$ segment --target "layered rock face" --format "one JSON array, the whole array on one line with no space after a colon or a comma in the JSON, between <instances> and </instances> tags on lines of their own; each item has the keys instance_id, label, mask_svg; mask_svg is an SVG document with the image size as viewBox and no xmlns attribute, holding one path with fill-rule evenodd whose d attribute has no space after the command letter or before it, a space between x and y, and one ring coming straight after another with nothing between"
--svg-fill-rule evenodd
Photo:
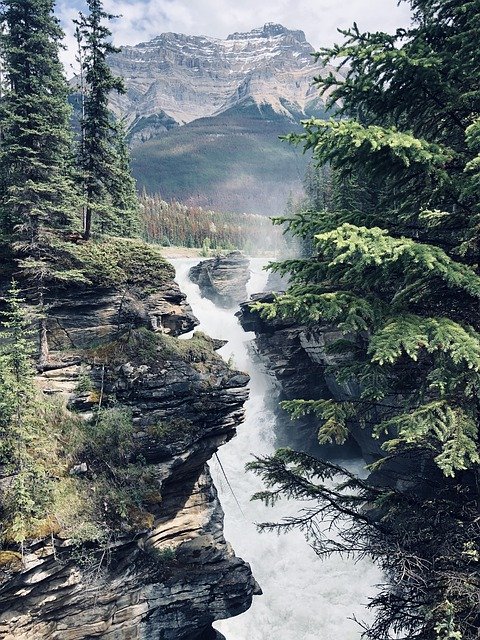
<instances>
[{"instance_id":1,"label":"layered rock face","mask_svg":"<svg viewBox=\"0 0 480 640\"><path fill-rule=\"evenodd\" d=\"M232 308L238 305L247 298L246 285L250 277L249 264L248 258L238 251L234 251L225 256L219 256L201 262L190 269L189 278L200 287L202 296L211 300L218 306L224 308Z\"/></svg>"},{"instance_id":2,"label":"layered rock face","mask_svg":"<svg viewBox=\"0 0 480 640\"><path fill-rule=\"evenodd\" d=\"M190 329L197 323L176 284L167 278L162 289L151 293L132 288L121 291L112 287L97 291L81 288L68 294L51 295L47 333L51 350L48 364L38 378L39 385L49 396L63 398L87 419L98 402L130 408L135 428L136 448L153 474L148 518L133 530L118 531L101 545L89 544L81 548L59 530L49 538L36 540L27 546L24 561L3 562L0 571L0 639L5 640L203 640L216 637L211 622L244 612L259 589L246 562L236 557L223 535L223 514L206 463L217 449L235 435L235 427L242 419L248 376L230 369L214 351L221 345L203 336L177 342L172 338ZM71 473L91 473L88 459L73 466ZM119 336L119 331L130 342L139 330L140 337L128 351ZM93 386L88 390L79 389L79 381L87 374ZM106 352L113 364L105 367ZM166 424L175 427L165 435Z\"/></svg>"},{"instance_id":3,"label":"layered rock face","mask_svg":"<svg viewBox=\"0 0 480 640\"><path fill-rule=\"evenodd\" d=\"M110 62L113 72L125 79L127 94L114 98L114 109L136 127L136 136L140 138L139 125L141 121L146 128L153 125L145 119L156 114L167 131L174 124L166 120L167 115L180 125L201 118L218 114L247 101L260 105L268 104L277 112L297 119L300 114L313 113L324 105L311 85L313 76L318 72L311 55L314 49L306 40L303 32L288 29L279 24L267 24L263 27L246 33L234 33L224 40L213 38L172 33L164 33L150 41L135 46L123 47L121 53L113 56ZM155 132L150 129L146 136Z\"/></svg>"},{"instance_id":4,"label":"layered rock face","mask_svg":"<svg viewBox=\"0 0 480 640\"><path fill-rule=\"evenodd\" d=\"M333 377L326 372L326 366L337 364L339 356L328 354L328 346L340 338L342 334L332 326L320 325L314 328L303 325L292 319L281 319L265 320L250 306L250 302L244 302L238 315L243 328L256 333L255 348L257 356L272 376L276 392L273 405L278 414L278 446L291 446L296 449L303 450L322 457L343 457L350 452L353 456L361 453L365 460L370 462L378 458L381 451L379 441L371 438L368 433L359 427L352 430L354 439L341 447L334 445L319 445L317 440L318 420L315 416L304 416L292 422L286 413L278 408L278 403L285 400L300 399L325 399L334 398L341 400L358 397L360 390L355 383L339 386ZM268 302L273 301L273 293L253 295L253 301Z\"/></svg>"}]
</instances>

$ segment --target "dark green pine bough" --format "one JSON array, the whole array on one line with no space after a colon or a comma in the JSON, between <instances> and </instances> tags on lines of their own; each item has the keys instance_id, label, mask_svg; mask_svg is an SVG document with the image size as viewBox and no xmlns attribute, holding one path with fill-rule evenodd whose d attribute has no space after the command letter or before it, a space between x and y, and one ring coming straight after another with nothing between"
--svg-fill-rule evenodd
<instances>
[{"instance_id":1,"label":"dark green pine bough","mask_svg":"<svg viewBox=\"0 0 480 640\"><path fill-rule=\"evenodd\" d=\"M4 77L0 107L0 230L2 242L13 243L20 255L43 261L52 234L73 227L78 200L72 176L72 137L69 124L71 112L67 102L68 88L58 56L58 52L63 33L53 14L53 0L5 0L0 4L2 29L0 40Z\"/></svg>"},{"instance_id":2,"label":"dark green pine bough","mask_svg":"<svg viewBox=\"0 0 480 640\"><path fill-rule=\"evenodd\" d=\"M353 379L360 384L361 394L341 400L295 401L283 404L293 417L310 412L318 416L320 442L344 442L351 425L359 425L381 441L386 457L374 465L370 480L361 480L339 467L290 450L280 450L274 457L256 460L249 466L264 478L268 490L255 497L271 502L282 496L316 499L315 505L284 523L264 523L263 528L303 527L319 554L337 551L369 555L385 570L386 582L372 602L375 621L365 627L365 636L374 640L404 638L410 640L477 640L480 626L480 513L479 509L480 331L479 217L480 157L480 59L478 47L480 28L480 1L411 0L414 18L411 28L394 33L361 33L356 26L344 33L344 43L318 52L317 59L343 66L344 77L334 74L316 80L338 117L330 120L304 120L304 132L289 139L311 150L318 165L329 167L330 177L326 197L330 208L302 211L284 222L290 231L304 239L313 239L314 251L310 257L276 264L273 269L292 278L289 290L270 304L256 305L264 317L292 317L312 326L329 325L340 327L344 336L331 349L340 356L331 372L341 384ZM332 523L340 526L339 537L332 541L324 531ZM336 477L338 484L324 483Z\"/></svg>"}]
</instances>

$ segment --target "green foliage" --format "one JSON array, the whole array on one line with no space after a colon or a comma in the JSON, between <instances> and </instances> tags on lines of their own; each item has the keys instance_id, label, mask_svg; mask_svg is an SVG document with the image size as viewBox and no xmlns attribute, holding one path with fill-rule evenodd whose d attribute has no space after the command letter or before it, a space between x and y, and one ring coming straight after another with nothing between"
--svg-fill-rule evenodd
<instances>
[{"instance_id":1,"label":"green foliage","mask_svg":"<svg viewBox=\"0 0 480 640\"><path fill-rule=\"evenodd\" d=\"M115 136L113 141L115 154L110 189L112 200L112 206L116 214L118 221L114 229L117 234L129 237L138 235L139 227L139 201L136 190L136 182L131 173L130 164L130 155L126 140L125 126L123 120L115 122Z\"/></svg>"},{"instance_id":2,"label":"green foliage","mask_svg":"<svg viewBox=\"0 0 480 640\"><path fill-rule=\"evenodd\" d=\"M56 280L59 284L76 282L90 286L109 287L135 287L147 293L157 291L170 278L174 277L174 269L162 256L159 249L140 240L109 237L101 240L77 244L65 244L62 248L62 253L56 263L58 267L54 275Z\"/></svg>"},{"instance_id":3,"label":"green foliage","mask_svg":"<svg viewBox=\"0 0 480 640\"><path fill-rule=\"evenodd\" d=\"M151 425L148 429L148 435L153 437L157 443L169 445L186 439L192 441L198 434L198 427L194 425L191 421L184 419L175 419L171 420L167 420L157 424Z\"/></svg>"},{"instance_id":4,"label":"green foliage","mask_svg":"<svg viewBox=\"0 0 480 640\"><path fill-rule=\"evenodd\" d=\"M334 443L339 444L343 444L348 436L348 420L354 418L356 414L354 405L348 402L338 403L331 400L296 400L292 401L285 401L281 403L282 408L290 414L292 419L297 419L302 416L309 414L314 414L323 422L318 432L318 439L320 444Z\"/></svg>"},{"instance_id":5,"label":"green foliage","mask_svg":"<svg viewBox=\"0 0 480 640\"><path fill-rule=\"evenodd\" d=\"M63 33L53 13L54 0L26 0L20 3L15 0L3 0L0 17L2 29L0 47L4 68L0 117L2 124L2 142L0 154L0 234L15 246L20 255L29 255L40 261L47 261L50 236L53 230L57 232L75 227L78 201L72 182L72 139L69 127L70 109L67 103L68 88L58 55Z\"/></svg>"},{"instance_id":6,"label":"green foliage","mask_svg":"<svg viewBox=\"0 0 480 640\"><path fill-rule=\"evenodd\" d=\"M156 334L159 357L163 359L179 359L180 361L188 363L201 372L208 373L210 369L223 362L222 358L213 350L213 343L212 339L200 331L196 331L190 339L186 340L180 339L180 340L164 334Z\"/></svg>"},{"instance_id":7,"label":"green foliage","mask_svg":"<svg viewBox=\"0 0 480 640\"><path fill-rule=\"evenodd\" d=\"M370 640L385 640L395 637L429 640L444 638L477 639L480 622L480 609L473 593L478 592L478 486L480 467L480 330L479 213L480 90L477 82L479 63L477 40L479 1L410 0L415 18L410 28L388 33L361 33L356 25L343 32L344 42L319 52L316 58L337 68L316 81L334 114L333 119L303 121L304 131L289 138L311 152L320 166L319 177L308 175L309 202L289 220L278 220L307 247L304 257L273 265L274 270L291 278L286 294L254 307L266 318L291 318L314 328L340 329L343 339L329 348L336 355L327 371L343 390L339 400L293 401L284 405L294 417L310 411L319 417L321 440L344 439L348 428L361 426L372 436L379 438L386 455L372 466L374 474L367 484L346 471L299 453L280 451L275 456L255 461L251 468L265 479L268 490L257 496L270 504L282 495L316 500L313 508L282 524L266 523L264 528L301 527L319 551L361 552L371 555L383 567L390 583L373 601L377 617L364 633ZM349 523L341 542L325 535L321 521ZM334 488L326 481L343 473Z\"/></svg>"},{"instance_id":8,"label":"green foliage","mask_svg":"<svg viewBox=\"0 0 480 640\"><path fill-rule=\"evenodd\" d=\"M85 436L86 446L89 452L88 459L92 458L120 466L127 464L132 456L135 449L134 440L135 431L133 425L131 413L127 409L120 407L115 407L108 409L99 410L94 420L86 423L85 428Z\"/></svg>"},{"instance_id":9,"label":"green foliage","mask_svg":"<svg viewBox=\"0 0 480 640\"><path fill-rule=\"evenodd\" d=\"M123 94L125 90L122 80L111 73L107 58L119 50L111 44L111 32L106 25L114 16L104 11L102 0L87 0L88 15L81 13L76 23L83 83L81 87L82 111L80 151L79 155L81 188L85 198L84 219L84 237L89 240L93 227L97 232L128 236L135 233L137 226L137 202L135 192L135 183L130 173L128 152L123 124L115 122L109 108L109 97L112 90Z\"/></svg>"},{"instance_id":10,"label":"green foliage","mask_svg":"<svg viewBox=\"0 0 480 640\"><path fill-rule=\"evenodd\" d=\"M32 364L33 343L30 325L25 313L19 289L13 282L6 299L7 307L2 324L3 345L0 352L0 460L13 477L4 496L3 507L5 514L4 531L3 536L16 542L23 543L37 523L47 515L51 500L51 481L46 471L44 462L36 457L35 450L39 445L45 425L39 412L39 404L33 381L34 371Z\"/></svg>"},{"instance_id":11,"label":"green foliage","mask_svg":"<svg viewBox=\"0 0 480 640\"><path fill-rule=\"evenodd\" d=\"M207 258L211 250L241 249L253 254L282 248L283 243L280 230L272 229L270 219L265 216L241 213L229 213L213 211L190 205L185 205L175 201L167 202L157 195L147 195L143 193L140 198L140 218L142 229L142 235L146 241L164 246L192 246L202 249L202 254Z\"/></svg>"},{"instance_id":12,"label":"green foliage","mask_svg":"<svg viewBox=\"0 0 480 640\"><path fill-rule=\"evenodd\" d=\"M447 318L424 318L412 315L397 316L390 320L372 336L369 346L369 351L373 362L377 362L382 366L385 362L394 363L405 353L416 362L422 349L430 354L441 352L443 356L447 356L452 359L453 364L460 365L464 364L475 373L480 370L480 342L478 334L471 328L465 328Z\"/></svg>"},{"instance_id":13,"label":"green foliage","mask_svg":"<svg viewBox=\"0 0 480 640\"><path fill-rule=\"evenodd\" d=\"M210 255L211 246L211 242L209 237L207 237L203 240L202 244L202 248L201 253L202 257L209 257Z\"/></svg>"},{"instance_id":14,"label":"green foliage","mask_svg":"<svg viewBox=\"0 0 480 640\"><path fill-rule=\"evenodd\" d=\"M459 407L453 407L443 400L438 400L424 405L409 412L381 422L375 426L374 433L376 437L383 433L395 433L396 437L389 439L382 447L392 453L398 446L419 447L429 447L436 452L440 443L441 451L434 459L446 476L454 476L456 470L466 469L480 462L480 456L476 443L478 439L478 425L474 418Z\"/></svg>"},{"instance_id":15,"label":"green foliage","mask_svg":"<svg viewBox=\"0 0 480 640\"><path fill-rule=\"evenodd\" d=\"M176 559L176 552L175 548L171 547L160 548L150 547L149 550L151 555L158 564L163 565L168 565L173 563Z\"/></svg>"}]
</instances>

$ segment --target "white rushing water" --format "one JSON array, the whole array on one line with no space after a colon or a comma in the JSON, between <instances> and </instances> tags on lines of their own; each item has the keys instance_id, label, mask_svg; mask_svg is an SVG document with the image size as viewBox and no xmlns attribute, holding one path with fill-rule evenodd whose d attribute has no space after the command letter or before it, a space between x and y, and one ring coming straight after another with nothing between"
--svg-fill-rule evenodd
<instances>
[{"instance_id":1,"label":"white rushing water","mask_svg":"<svg viewBox=\"0 0 480 640\"><path fill-rule=\"evenodd\" d=\"M177 272L176 279L200 322L199 328L210 336L229 341L219 352L227 360L232 359L235 367L251 374L250 397L246 405L246 420L239 428L237 436L219 450L218 455L240 506L236 501L215 458L211 463L211 470L225 514L225 536L232 544L237 555L250 563L255 577L263 590L263 595L255 597L251 608L240 616L215 623L215 627L230 640L359 640L362 631L352 617L362 620L370 618L364 606L375 590L374 585L380 581L379 571L365 560L357 562L336 556L321 561L309 546L301 533L294 531L287 534L258 533L255 522L278 521L284 516L298 512L305 504L285 500L272 509L249 499L253 493L263 488L261 480L243 468L253 455L271 454L274 450L274 415L265 407L265 398L271 388L268 378L248 354L247 344L255 335L244 332L234 315L235 311L220 309L200 295L198 287L188 280L188 271L199 259L172 260ZM263 290L266 280L261 260L252 260L249 294Z\"/></svg>"}]
</instances>

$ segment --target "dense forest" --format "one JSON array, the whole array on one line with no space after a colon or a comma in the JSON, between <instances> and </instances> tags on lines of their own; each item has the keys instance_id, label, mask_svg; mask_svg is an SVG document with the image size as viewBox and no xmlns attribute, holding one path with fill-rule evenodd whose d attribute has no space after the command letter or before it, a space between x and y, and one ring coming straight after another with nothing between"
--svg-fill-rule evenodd
<instances>
[{"instance_id":1,"label":"dense forest","mask_svg":"<svg viewBox=\"0 0 480 640\"><path fill-rule=\"evenodd\" d=\"M146 241L166 246L170 245L218 250L242 250L251 255L273 252L278 253L284 251L285 243L280 230L272 227L270 218L253 214L226 213L207 210L200 207L186 205L175 201L167 202L158 195L152 197L143 192L140 197L140 220L142 234Z\"/></svg>"},{"instance_id":2,"label":"dense forest","mask_svg":"<svg viewBox=\"0 0 480 640\"><path fill-rule=\"evenodd\" d=\"M274 270L290 276L290 289L273 302L256 305L265 318L296 318L313 326L336 325L344 336L329 348L335 363L329 370L342 391L335 400L285 402L284 407L295 418L309 412L319 416L319 442L344 442L351 428L361 428L381 444L385 456L372 465L370 478L363 480L337 465L286 449L249 465L263 477L269 489L255 496L270 504L284 494L314 500L314 505L285 523L263 523L262 529L303 528L319 553L369 554L382 567L387 580L371 603L376 617L364 634L373 640L396 638L423 640L475 640L480 627L479 584L480 539L479 496L480 299L479 247L480 125L480 60L477 44L480 22L480 2L451 0L412 0L413 25L394 34L360 32L356 25L343 33L343 43L317 53L317 60L338 64L346 79L333 74L315 79L336 117L329 120L311 119L303 122L304 132L289 139L311 151L319 169L308 178L310 206L290 220L278 220L303 240L306 257L273 265ZM339 536L331 538L331 527Z\"/></svg>"}]
</instances>

